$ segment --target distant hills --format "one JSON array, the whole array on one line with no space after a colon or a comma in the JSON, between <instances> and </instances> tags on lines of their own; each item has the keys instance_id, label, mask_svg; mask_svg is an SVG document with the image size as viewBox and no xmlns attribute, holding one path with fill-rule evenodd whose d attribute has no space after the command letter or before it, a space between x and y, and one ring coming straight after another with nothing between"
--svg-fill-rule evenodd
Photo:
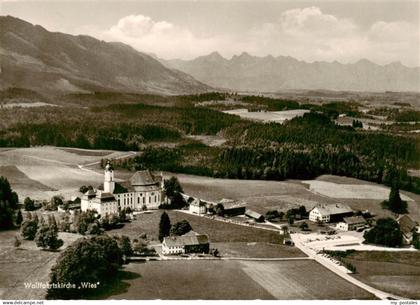
<instances>
[{"instance_id":1,"label":"distant hills","mask_svg":"<svg viewBox=\"0 0 420 305\"><path fill-rule=\"evenodd\" d=\"M76 36L60 33L50 32L38 25L33 25L20 19L9 16L0 16L0 63L1 67L0 80L0 90L12 87L24 88L46 93L68 92L115 91L136 92L166 94L182 94L204 92L211 88L182 72L166 67L157 60L146 54L139 52L127 45L120 43L108 43L89 36Z\"/></svg>"},{"instance_id":2,"label":"distant hills","mask_svg":"<svg viewBox=\"0 0 420 305\"><path fill-rule=\"evenodd\" d=\"M167 60L162 62L169 67L180 70L211 86L241 91L274 92L287 89L303 89L316 90L320 89L333 90L374 91L420 91L420 67L410 68L398 63L393 63L386 65L379 65L364 59L352 64L348 64L321 62L308 63L291 57L280 56L276 57L271 56L261 57L252 56L245 52L228 60L215 51L213 53L190 60Z\"/></svg>"}]
</instances>

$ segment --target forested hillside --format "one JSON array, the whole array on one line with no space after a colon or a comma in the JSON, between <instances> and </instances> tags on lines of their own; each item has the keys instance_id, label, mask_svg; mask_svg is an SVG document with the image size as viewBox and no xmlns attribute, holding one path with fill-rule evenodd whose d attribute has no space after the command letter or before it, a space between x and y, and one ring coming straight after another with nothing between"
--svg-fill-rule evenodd
<instances>
[{"instance_id":1,"label":"forested hillside","mask_svg":"<svg viewBox=\"0 0 420 305\"><path fill-rule=\"evenodd\" d=\"M380 183L390 184L397 179L403 189L420 192L420 180L407 175L407 168L420 168L420 148L419 135L415 133L394 133L387 131L369 131L346 126L337 126L334 120L340 114L363 117L357 102L346 103L304 104L291 100L272 99L264 97L229 95L225 93L209 93L205 94L171 97L161 97L111 94L108 98L103 95L81 95L80 100L86 99L89 106L81 106L76 103L71 106L51 106L27 108L5 108L0 113L0 147L25 147L39 145L72 146L84 148L126 150L141 150L141 155L134 159L121 161L118 165L131 169L147 168L212 176L245 179L270 179L279 180L291 178L308 179L323 174L335 174L359 178ZM302 117L297 117L283 124L256 122L242 119L238 116L224 113L212 104L207 106L203 102L233 99L247 108L266 110L307 109L311 111ZM222 146L210 147L191 139L186 135L218 135L227 141ZM77 99L73 94L59 99Z\"/></svg>"}]
</instances>

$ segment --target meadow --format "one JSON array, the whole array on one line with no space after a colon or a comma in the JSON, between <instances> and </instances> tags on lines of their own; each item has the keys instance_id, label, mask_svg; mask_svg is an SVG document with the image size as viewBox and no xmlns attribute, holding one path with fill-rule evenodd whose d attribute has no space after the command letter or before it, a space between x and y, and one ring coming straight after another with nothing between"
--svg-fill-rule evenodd
<instances>
[{"instance_id":1,"label":"meadow","mask_svg":"<svg viewBox=\"0 0 420 305\"><path fill-rule=\"evenodd\" d=\"M272 262L228 261L202 260L198 261L160 261L137 264L131 263L124 269L132 274L131 279L125 280L125 284L123 289L108 297L108 299L159 299L192 300L196 299L217 300L232 300L236 299L249 300L260 299L265 300L286 299L336 299L340 300L353 299L374 299L372 295L350 284L313 261L308 260Z\"/></svg>"},{"instance_id":2,"label":"meadow","mask_svg":"<svg viewBox=\"0 0 420 305\"><path fill-rule=\"evenodd\" d=\"M398 295L402 295L414 299L420 299L420 293L419 289L420 285L420 254L418 251L414 252L405 252L357 251L347 256L345 260L349 262L355 266L357 271L353 276L369 285L381 290L389 292Z\"/></svg>"}]
</instances>

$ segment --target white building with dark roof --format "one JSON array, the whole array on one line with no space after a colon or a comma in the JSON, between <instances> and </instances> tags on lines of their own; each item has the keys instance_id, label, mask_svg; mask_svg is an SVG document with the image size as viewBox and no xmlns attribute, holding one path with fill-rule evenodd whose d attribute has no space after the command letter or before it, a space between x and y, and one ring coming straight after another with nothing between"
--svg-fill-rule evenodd
<instances>
[{"instance_id":1,"label":"white building with dark roof","mask_svg":"<svg viewBox=\"0 0 420 305\"><path fill-rule=\"evenodd\" d=\"M364 217L360 216L353 216L349 217L344 217L342 222L337 223L337 229L344 231L351 231L361 229L365 227L366 227L367 223Z\"/></svg>"},{"instance_id":2,"label":"white building with dark roof","mask_svg":"<svg viewBox=\"0 0 420 305\"><path fill-rule=\"evenodd\" d=\"M201 215L206 214L207 210L206 203L197 198L190 203L189 207L189 211L194 214Z\"/></svg>"},{"instance_id":3,"label":"white building with dark roof","mask_svg":"<svg viewBox=\"0 0 420 305\"><path fill-rule=\"evenodd\" d=\"M341 221L345 217L352 216L353 212L351 208L346 205L336 203L338 204L320 204L316 206L310 211L309 216L309 220L315 222L330 222Z\"/></svg>"},{"instance_id":4,"label":"white building with dark roof","mask_svg":"<svg viewBox=\"0 0 420 305\"><path fill-rule=\"evenodd\" d=\"M191 231L181 236L173 236L165 237L162 243L162 253L165 255L173 255L189 253L209 253L209 240L207 235L203 234L199 234L193 231Z\"/></svg>"},{"instance_id":5,"label":"white building with dark roof","mask_svg":"<svg viewBox=\"0 0 420 305\"><path fill-rule=\"evenodd\" d=\"M98 214L113 214L124 208L130 208L135 211L145 209L157 209L163 201L163 179L162 175L155 175L148 170L138 171L127 181L120 182L116 182L114 178L114 171L112 165L108 162L105 168L104 175L104 181L103 186L98 187L98 190L88 190L81 199L81 207L82 211L91 210L96 210Z\"/></svg>"}]
</instances>

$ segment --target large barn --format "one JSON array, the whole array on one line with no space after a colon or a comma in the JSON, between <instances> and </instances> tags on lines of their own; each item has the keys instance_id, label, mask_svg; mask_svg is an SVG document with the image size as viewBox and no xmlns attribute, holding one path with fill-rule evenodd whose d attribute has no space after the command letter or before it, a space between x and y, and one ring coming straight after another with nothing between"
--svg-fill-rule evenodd
<instances>
[{"instance_id":1,"label":"large barn","mask_svg":"<svg viewBox=\"0 0 420 305\"><path fill-rule=\"evenodd\" d=\"M112 165L108 162L105 168L104 175L104 183L96 190L90 190L85 193L81 201L81 207L82 211L91 210L95 210L99 214L109 214L118 213L119 209L130 208L133 210L152 209L157 209L163 201L163 179L162 175L155 175L148 170L138 171L127 181L121 182L116 182L114 178L114 171Z\"/></svg>"},{"instance_id":2,"label":"large barn","mask_svg":"<svg viewBox=\"0 0 420 305\"><path fill-rule=\"evenodd\" d=\"M310 211L309 216L309 220L315 222L337 222L342 221L344 217L348 217L353 215L352 209L346 205L336 203L338 204L321 204L316 206Z\"/></svg>"}]
</instances>

